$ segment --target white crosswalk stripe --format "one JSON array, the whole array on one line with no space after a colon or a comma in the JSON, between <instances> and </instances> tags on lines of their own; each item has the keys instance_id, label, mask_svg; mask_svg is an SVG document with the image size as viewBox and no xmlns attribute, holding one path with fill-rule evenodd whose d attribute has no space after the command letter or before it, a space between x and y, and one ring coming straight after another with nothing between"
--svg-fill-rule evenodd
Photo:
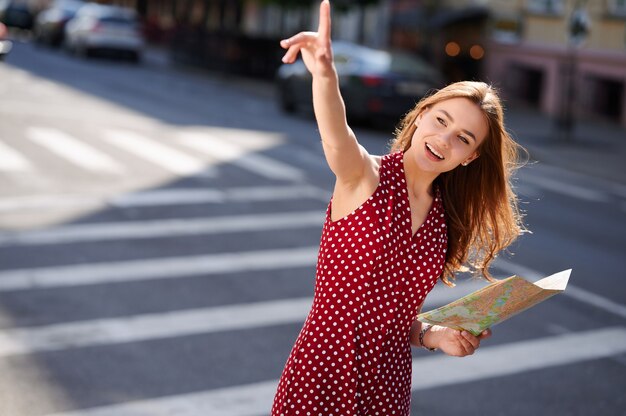
<instances>
[{"instance_id":1,"label":"white crosswalk stripe","mask_svg":"<svg viewBox=\"0 0 626 416\"><path fill-rule=\"evenodd\" d=\"M235 203L242 203L258 201L273 201L308 198L319 200L326 202L330 199L330 193L312 186L268 186L264 187L246 187L223 189L191 188L181 188L164 190L144 191L113 196L108 198L77 194L43 195L28 195L16 197L3 197L0 201L0 213L13 211L62 209L82 206L86 207L103 206L108 205L112 207L122 208L198 204L214 203L218 204L230 202Z\"/></svg>"},{"instance_id":2,"label":"white crosswalk stripe","mask_svg":"<svg viewBox=\"0 0 626 416\"><path fill-rule=\"evenodd\" d=\"M531 173L526 173L523 178L523 182L531 184L539 188L570 197L595 202L605 202L609 201L608 193L586 187L572 184L557 180L544 176L538 176Z\"/></svg>"},{"instance_id":3,"label":"white crosswalk stripe","mask_svg":"<svg viewBox=\"0 0 626 416\"><path fill-rule=\"evenodd\" d=\"M40 328L11 329L0 332L0 357L28 353L129 342L136 342L154 339L167 338L229 330L244 329L303 321L311 304L311 298L305 298L261 303L253 303L201 309L144 315L138 315L126 318L110 319L64 324L51 325Z\"/></svg>"},{"instance_id":4,"label":"white crosswalk stripe","mask_svg":"<svg viewBox=\"0 0 626 416\"><path fill-rule=\"evenodd\" d=\"M69 286L114 283L158 279L172 279L186 276L209 275L250 271L314 266L317 259L318 247L266 250L207 255L175 257L144 260L134 260L115 262L96 263L75 265L0 271L0 292L4 291L38 289Z\"/></svg>"},{"instance_id":5,"label":"white crosswalk stripe","mask_svg":"<svg viewBox=\"0 0 626 416\"><path fill-rule=\"evenodd\" d=\"M34 245L68 243L130 239L177 237L193 235L205 235L219 233L260 231L265 230L279 230L310 227L321 227L325 215L317 211L311 212L290 212L267 214L248 215L191 219L167 219L112 223L71 225L67 226L42 230L10 233L0 233L0 246L7 245Z\"/></svg>"},{"instance_id":6,"label":"white crosswalk stripe","mask_svg":"<svg viewBox=\"0 0 626 416\"><path fill-rule=\"evenodd\" d=\"M30 171L34 170L34 166L21 154L17 151L11 147L0 141L0 171L17 172L21 172Z\"/></svg>"},{"instance_id":7,"label":"white crosswalk stripe","mask_svg":"<svg viewBox=\"0 0 626 416\"><path fill-rule=\"evenodd\" d=\"M216 159L224 162L228 162L259 175L272 179L294 181L292 180L300 181L304 179L305 175L303 171L287 164L265 156L252 153L248 150L237 144L225 138L217 137L213 135L201 133L181 133L179 135L183 144Z\"/></svg>"},{"instance_id":8,"label":"white crosswalk stripe","mask_svg":"<svg viewBox=\"0 0 626 416\"><path fill-rule=\"evenodd\" d=\"M40 127L29 127L26 132L27 137L41 146L79 167L92 172L112 174L122 174L126 172L125 168L106 154L70 135L57 129Z\"/></svg>"},{"instance_id":9,"label":"white crosswalk stripe","mask_svg":"<svg viewBox=\"0 0 626 416\"><path fill-rule=\"evenodd\" d=\"M206 175L216 176L215 170L206 163L199 159L191 156L180 151L171 146L165 145L154 140L132 131L122 130L107 130L103 132L103 138L108 142L128 152L141 159L145 160L177 175L193 175L201 172Z\"/></svg>"},{"instance_id":10,"label":"white crosswalk stripe","mask_svg":"<svg viewBox=\"0 0 626 416\"><path fill-rule=\"evenodd\" d=\"M264 186L223 189L181 189L146 191L114 197L109 201L110 205L120 207L129 207L163 205L177 205L207 203L245 202L308 198L314 198L327 202L331 194L314 186Z\"/></svg>"},{"instance_id":11,"label":"white crosswalk stripe","mask_svg":"<svg viewBox=\"0 0 626 416\"><path fill-rule=\"evenodd\" d=\"M495 377L507 376L535 370L615 356L626 352L626 329L622 327L610 327L495 346L483 346L475 355L459 359L453 357L439 356L413 359L413 370L412 390L416 391L482 380ZM50 416L167 416L171 415L186 416L218 415L223 416L257 416L266 415L270 408L278 381L270 381L174 396L156 398L55 414Z\"/></svg>"}]
</instances>

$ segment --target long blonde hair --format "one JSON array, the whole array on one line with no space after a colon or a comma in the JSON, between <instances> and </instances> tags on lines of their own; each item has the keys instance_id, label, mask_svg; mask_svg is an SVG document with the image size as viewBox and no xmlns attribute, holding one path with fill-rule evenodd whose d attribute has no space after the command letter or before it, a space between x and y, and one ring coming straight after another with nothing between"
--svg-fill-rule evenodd
<instances>
[{"instance_id":1,"label":"long blonde hair","mask_svg":"<svg viewBox=\"0 0 626 416\"><path fill-rule=\"evenodd\" d=\"M464 81L451 84L420 101L401 121L391 144L391 151L407 151L411 144L411 140L416 129L415 120L425 110L444 100L455 98L466 98L478 105L483 112L488 123L488 134L478 148L479 157L467 166L457 168L439 175L435 182L442 194L448 228L448 244L444 269L441 278L446 285L453 286L454 272L472 270L490 281L494 280L489 271L489 266L499 252L511 244L525 229L519 209L517 197L511 186L512 173L521 166L520 153L525 151L507 132L504 125L503 109L496 90L483 82Z\"/></svg>"}]
</instances>

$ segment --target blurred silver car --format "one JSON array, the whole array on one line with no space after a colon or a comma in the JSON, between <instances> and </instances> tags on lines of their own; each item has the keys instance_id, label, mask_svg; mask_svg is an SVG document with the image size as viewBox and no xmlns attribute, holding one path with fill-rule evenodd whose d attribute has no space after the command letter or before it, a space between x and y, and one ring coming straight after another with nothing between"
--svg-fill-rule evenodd
<instances>
[{"instance_id":1,"label":"blurred silver car","mask_svg":"<svg viewBox=\"0 0 626 416\"><path fill-rule=\"evenodd\" d=\"M78 0L54 0L48 7L37 14L33 29L34 37L37 42L53 46L59 46L63 41L66 23L73 18L78 10L86 4L82 1Z\"/></svg>"},{"instance_id":2,"label":"blurred silver car","mask_svg":"<svg viewBox=\"0 0 626 416\"><path fill-rule=\"evenodd\" d=\"M431 90L442 87L444 83L443 77L436 69L417 57L407 53L378 50L347 42L335 41L333 45L334 62L338 73L341 92L345 103L348 116L352 119L388 122L397 120L414 106L414 104ZM311 76L301 59L292 64L284 64L278 69L276 78L279 101L283 110L291 112L305 108L310 110L312 106Z\"/></svg>"},{"instance_id":3,"label":"blurred silver car","mask_svg":"<svg viewBox=\"0 0 626 416\"><path fill-rule=\"evenodd\" d=\"M104 5L91 3L84 6L79 9L71 20L67 22L65 29L65 47L72 52L86 56L100 54L125 56L135 61L140 60L144 46L144 42L140 27L140 23L134 10L117 6Z\"/></svg>"}]
</instances>

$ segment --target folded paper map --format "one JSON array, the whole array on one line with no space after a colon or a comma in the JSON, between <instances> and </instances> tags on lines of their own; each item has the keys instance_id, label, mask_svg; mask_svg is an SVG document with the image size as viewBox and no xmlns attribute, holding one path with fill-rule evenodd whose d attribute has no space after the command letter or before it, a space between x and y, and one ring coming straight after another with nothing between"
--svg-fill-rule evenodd
<instances>
[{"instance_id":1,"label":"folded paper map","mask_svg":"<svg viewBox=\"0 0 626 416\"><path fill-rule=\"evenodd\" d=\"M418 315L417 319L422 322L467 331L477 336L484 330L513 316L565 290L572 269L568 269L532 283L516 275L490 284L453 302L439 308Z\"/></svg>"}]
</instances>

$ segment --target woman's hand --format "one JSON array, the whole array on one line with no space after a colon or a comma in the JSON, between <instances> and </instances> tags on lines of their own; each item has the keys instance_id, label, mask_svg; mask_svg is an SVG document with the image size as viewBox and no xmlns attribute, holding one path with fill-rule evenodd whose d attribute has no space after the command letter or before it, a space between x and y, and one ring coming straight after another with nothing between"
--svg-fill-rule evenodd
<instances>
[{"instance_id":1,"label":"woman's hand","mask_svg":"<svg viewBox=\"0 0 626 416\"><path fill-rule=\"evenodd\" d=\"M285 63L294 63L299 52L301 52L306 66L310 73L314 76L322 76L330 74L334 71L333 62L333 58L330 33L331 28L330 4L328 0L323 0L320 6L319 24L317 32L301 32L287 39L281 41L281 47L287 50L282 60Z\"/></svg>"},{"instance_id":2,"label":"woman's hand","mask_svg":"<svg viewBox=\"0 0 626 416\"><path fill-rule=\"evenodd\" d=\"M469 355L471 355L479 348L481 340L491 337L492 333L490 329L485 330L477 337L466 331L461 331L443 327L438 327L435 336L436 334L438 340L437 347L446 354L451 356L462 357Z\"/></svg>"}]
</instances>

